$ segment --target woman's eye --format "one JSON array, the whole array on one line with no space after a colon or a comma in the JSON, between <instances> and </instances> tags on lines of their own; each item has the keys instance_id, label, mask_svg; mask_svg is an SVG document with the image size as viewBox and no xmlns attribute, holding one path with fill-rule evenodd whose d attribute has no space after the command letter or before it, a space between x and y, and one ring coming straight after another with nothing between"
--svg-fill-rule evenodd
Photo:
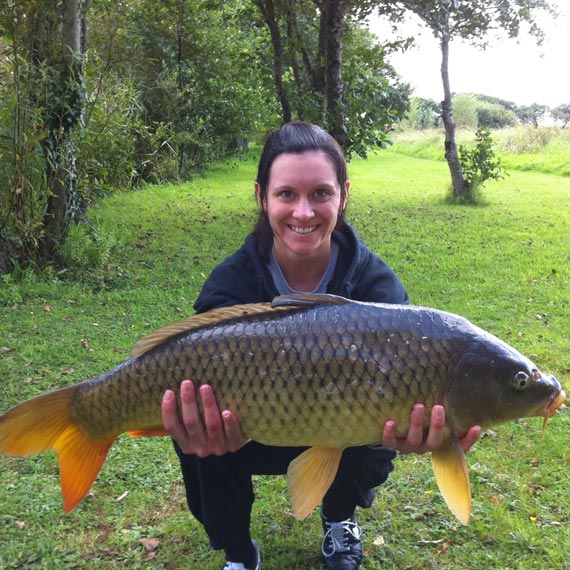
<instances>
[{"instance_id":1,"label":"woman's eye","mask_svg":"<svg viewBox=\"0 0 570 570\"><path fill-rule=\"evenodd\" d=\"M320 189L315 192L315 197L320 200L322 200L327 198L330 196L330 192L328 190L322 189Z\"/></svg>"}]
</instances>

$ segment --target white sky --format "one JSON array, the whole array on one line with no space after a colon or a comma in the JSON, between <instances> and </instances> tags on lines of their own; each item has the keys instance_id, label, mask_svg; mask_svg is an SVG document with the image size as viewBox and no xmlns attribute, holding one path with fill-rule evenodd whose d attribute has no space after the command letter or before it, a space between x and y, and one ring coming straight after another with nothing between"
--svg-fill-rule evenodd
<instances>
[{"instance_id":1,"label":"white sky","mask_svg":"<svg viewBox=\"0 0 570 570\"><path fill-rule=\"evenodd\" d=\"M545 104L552 108L562 104L570 104L570 0L558 0L560 16L555 20L550 19L542 24L546 34L543 45L539 48L529 34L522 32L518 39L497 40L484 52L458 40L452 40L450 47L450 61L449 65L451 89L454 93L475 93L498 97L522 105L534 103ZM415 20L401 27L402 33L416 37L416 46L404 53L393 54L390 59L399 75L414 88L414 95L439 101L444 97L440 72L441 54L438 42L427 27L415 24ZM370 28L382 41L393 39L391 28L377 18L370 18Z\"/></svg>"}]
</instances>

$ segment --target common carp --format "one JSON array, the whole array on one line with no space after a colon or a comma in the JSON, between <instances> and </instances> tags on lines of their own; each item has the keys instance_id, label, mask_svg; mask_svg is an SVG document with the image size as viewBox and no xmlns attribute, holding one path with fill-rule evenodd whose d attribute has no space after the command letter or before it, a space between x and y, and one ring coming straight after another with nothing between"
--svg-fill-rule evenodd
<instances>
[{"instance_id":1,"label":"common carp","mask_svg":"<svg viewBox=\"0 0 570 570\"><path fill-rule=\"evenodd\" d=\"M141 339L132 350L133 357L98 378L53 391L21 403L0 416L0 452L18 456L53 449L57 452L65 513L71 511L88 492L116 438L124 431L134 436L165 435L161 417L161 398L166 389L177 389L184 378L213 385L220 409L231 409L239 419L244 435L261 443L280 446L310 446L289 465L288 478L294 514L303 519L317 506L335 477L343 448L379 442L384 421L396 420L400 436L407 434L410 412L415 402L422 402L428 411L437 403L446 407L446 433L443 446L431 455L436 480L449 508L466 525L470 519L471 499L468 471L457 436L473 425L488 426L522 417L543 416L546 422L564 402L565 394L555 376L542 374L530 360L504 342L457 315L430 308L358 302L331 295L290 295L276 298L273 303L247 304L213 310L165 327Z\"/></svg>"}]
</instances>

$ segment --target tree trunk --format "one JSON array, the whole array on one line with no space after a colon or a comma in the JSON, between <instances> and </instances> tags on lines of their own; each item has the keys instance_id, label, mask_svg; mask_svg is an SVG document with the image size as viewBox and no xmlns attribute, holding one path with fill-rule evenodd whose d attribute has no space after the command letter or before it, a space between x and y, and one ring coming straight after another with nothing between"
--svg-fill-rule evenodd
<instances>
[{"instance_id":1,"label":"tree trunk","mask_svg":"<svg viewBox=\"0 0 570 570\"><path fill-rule=\"evenodd\" d=\"M338 142L344 148L347 142L346 129L344 123L343 100L342 65L344 0L324 0L323 5L326 15L327 59L326 85L327 121L330 133Z\"/></svg>"},{"instance_id":2,"label":"tree trunk","mask_svg":"<svg viewBox=\"0 0 570 570\"><path fill-rule=\"evenodd\" d=\"M65 241L72 222L77 221L86 208L82 203L77 188L77 158L71 135L79 122L83 108L83 92L81 44L82 18L82 0L63 0L63 8L61 30L61 73L55 74L51 91L55 95L54 100L58 102L48 112L46 123L48 134L42 143L46 160L46 174L48 198L44 219L45 236L41 251L46 259L54 259L57 247ZM55 67L59 63L51 61L51 65ZM47 52L56 53L48 48Z\"/></svg>"},{"instance_id":3,"label":"tree trunk","mask_svg":"<svg viewBox=\"0 0 570 570\"><path fill-rule=\"evenodd\" d=\"M287 122L291 121L292 115L290 102L283 80L284 58L283 46L278 24L275 15L275 8L273 0L258 0L256 3L259 8L268 27L270 32L273 49L273 64L274 78L277 96L282 109L283 122Z\"/></svg>"},{"instance_id":4,"label":"tree trunk","mask_svg":"<svg viewBox=\"0 0 570 570\"><path fill-rule=\"evenodd\" d=\"M461 197L467 193L467 183L464 177L459 159L458 150L456 140L456 126L453 120L452 111L452 98L449 79L449 36L445 31L442 35L441 44L442 56L441 71L444 93L444 99L441 104L442 110L442 118L445 130L445 155L451 175L453 191L454 196Z\"/></svg>"}]
</instances>

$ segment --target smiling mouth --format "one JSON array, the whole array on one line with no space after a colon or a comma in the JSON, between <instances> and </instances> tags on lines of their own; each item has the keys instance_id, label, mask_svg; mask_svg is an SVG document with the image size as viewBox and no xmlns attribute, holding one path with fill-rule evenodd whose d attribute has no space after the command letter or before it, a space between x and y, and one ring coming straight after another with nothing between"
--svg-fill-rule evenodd
<instances>
[{"instance_id":1,"label":"smiling mouth","mask_svg":"<svg viewBox=\"0 0 570 570\"><path fill-rule=\"evenodd\" d=\"M315 226L305 227L295 226L289 225L288 227L294 232L298 234L307 234L311 233L316 230L318 226L314 225Z\"/></svg>"}]
</instances>

